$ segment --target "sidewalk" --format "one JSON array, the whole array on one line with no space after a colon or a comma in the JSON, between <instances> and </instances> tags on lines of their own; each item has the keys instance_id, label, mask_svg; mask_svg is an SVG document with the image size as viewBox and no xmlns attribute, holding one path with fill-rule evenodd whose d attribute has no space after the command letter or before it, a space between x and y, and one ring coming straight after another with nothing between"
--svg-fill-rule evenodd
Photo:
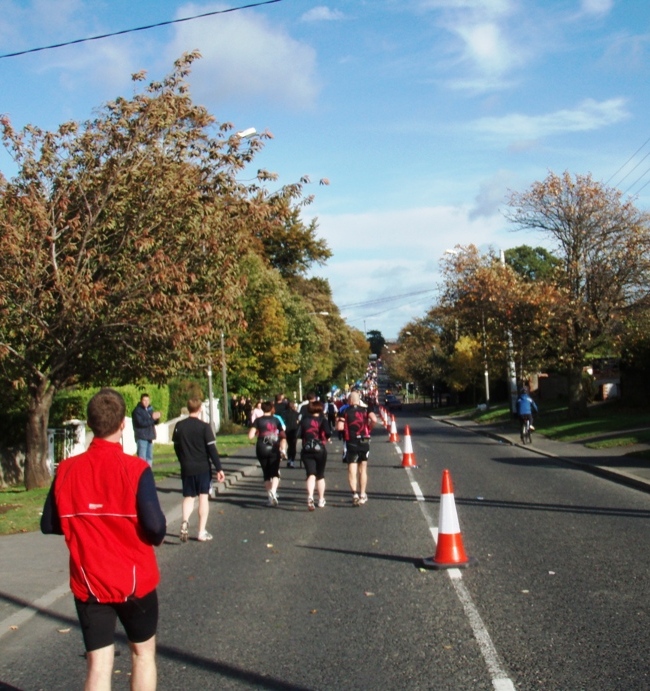
<instances>
[{"instance_id":1,"label":"sidewalk","mask_svg":"<svg viewBox=\"0 0 650 691\"><path fill-rule=\"evenodd\" d=\"M630 447L616 447L608 449L591 449L578 442L563 442L550 440L537 433L533 433L532 445L522 445L518 432L508 430L500 425L478 424L471 420L438 416L430 416L443 423L496 439L503 443L507 443L550 458L557 458L593 473L650 493L650 464L648 460L626 456Z\"/></svg>"},{"instance_id":2,"label":"sidewalk","mask_svg":"<svg viewBox=\"0 0 650 691\"><path fill-rule=\"evenodd\" d=\"M40 609L50 609L59 598L69 593L68 553L63 536L45 535L39 532L5 535L1 538L0 561L0 647L3 638L32 618ZM255 446L251 445L240 449L221 459L226 477L224 483L214 484L217 494L225 492L244 477L261 475L261 470L255 456ZM158 496L167 520L167 540L176 541L181 517L181 482L179 474L157 482ZM196 522L196 510L193 516Z\"/></svg>"}]
</instances>

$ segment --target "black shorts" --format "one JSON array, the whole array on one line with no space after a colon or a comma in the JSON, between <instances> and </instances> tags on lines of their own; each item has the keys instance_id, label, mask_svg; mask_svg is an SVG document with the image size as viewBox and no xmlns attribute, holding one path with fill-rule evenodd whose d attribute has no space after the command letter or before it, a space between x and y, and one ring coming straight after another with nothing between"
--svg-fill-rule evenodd
<instances>
[{"instance_id":1,"label":"black shorts","mask_svg":"<svg viewBox=\"0 0 650 691\"><path fill-rule=\"evenodd\" d=\"M368 441L357 440L353 441L346 441L346 447L345 454L343 461L348 464L352 463L367 462L369 455L369 450L370 446Z\"/></svg>"},{"instance_id":2,"label":"black shorts","mask_svg":"<svg viewBox=\"0 0 650 691\"><path fill-rule=\"evenodd\" d=\"M75 598L75 604L81 628L86 651L89 652L114 644L114 639L116 622L118 618L125 630L128 640L132 643L141 643L150 639L156 633L158 620L158 603L157 592L155 589L141 598L131 597L125 602L119 603L100 603L95 600L91 600L84 602Z\"/></svg>"},{"instance_id":3,"label":"black shorts","mask_svg":"<svg viewBox=\"0 0 650 691\"><path fill-rule=\"evenodd\" d=\"M182 476L182 491L183 497L195 497L201 494L209 494L211 479L211 472L208 472L195 475Z\"/></svg>"}]
</instances>

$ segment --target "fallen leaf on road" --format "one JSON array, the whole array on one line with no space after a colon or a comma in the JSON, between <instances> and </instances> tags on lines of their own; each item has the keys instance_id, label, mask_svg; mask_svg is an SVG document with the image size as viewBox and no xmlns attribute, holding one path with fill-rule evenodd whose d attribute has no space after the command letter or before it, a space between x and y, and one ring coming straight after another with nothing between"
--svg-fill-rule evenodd
<instances>
[{"instance_id":1,"label":"fallen leaf on road","mask_svg":"<svg viewBox=\"0 0 650 691\"><path fill-rule=\"evenodd\" d=\"M312 609L311 611L310 609L310 614L315 614L319 611L316 609Z\"/></svg>"},{"instance_id":2,"label":"fallen leaf on road","mask_svg":"<svg viewBox=\"0 0 650 691\"><path fill-rule=\"evenodd\" d=\"M375 593L368 591L364 591L364 595L366 595L368 597L374 597L375 595Z\"/></svg>"},{"instance_id":3,"label":"fallen leaf on road","mask_svg":"<svg viewBox=\"0 0 650 691\"><path fill-rule=\"evenodd\" d=\"M10 630L18 630L18 626L16 625L11 625L10 628Z\"/></svg>"},{"instance_id":4,"label":"fallen leaf on road","mask_svg":"<svg viewBox=\"0 0 650 691\"><path fill-rule=\"evenodd\" d=\"M58 632L64 634L66 634L70 632L71 630L71 628L66 628L62 629L58 629Z\"/></svg>"},{"instance_id":5,"label":"fallen leaf on road","mask_svg":"<svg viewBox=\"0 0 650 691\"><path fill-rule=\"evenodd\" d=\"M273 544L271 543L267 543L267 548L273 548Z\"/></svg>"}]
</instances>

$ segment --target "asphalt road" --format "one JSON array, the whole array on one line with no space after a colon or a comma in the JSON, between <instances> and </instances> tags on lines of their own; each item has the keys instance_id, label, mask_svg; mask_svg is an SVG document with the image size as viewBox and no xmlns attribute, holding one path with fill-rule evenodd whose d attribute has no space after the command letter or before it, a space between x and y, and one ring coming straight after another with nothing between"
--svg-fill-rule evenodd
<instances>
[{"instance_id":1,"label":"asphalt road","mask_svg":"<svg viewBox=\"0 0 650 691\"><path fill-rule=\"evenodd\" d=\"M302 469L283 470L279 508L266 508L261 478L246 478L213 503L209 527L216 537L211 544L178 542L178 522L170 523L168 539L158 551L162 574L158 664L160 689L499 689L650 689L648 616L650 560L646 546L650 515L648 495L514 447L430 420L403 415L397 420L400 434L409 423L418 469L403 469L399 448L380 430L372 444L368 505L352 508L338 442L329 447L327 507L307 512ZM4 643L0 655L0 678L21 690L82 688L85 662L70 596L56 602L51 617L35 620ZM464 545L479 564L466 570L434 571L421 569L420 559L434 555L441 476L446 467L451 473ZM114 689L128 688L128 653L123 640L119 640Z\"/></svg>"}]
</instances>

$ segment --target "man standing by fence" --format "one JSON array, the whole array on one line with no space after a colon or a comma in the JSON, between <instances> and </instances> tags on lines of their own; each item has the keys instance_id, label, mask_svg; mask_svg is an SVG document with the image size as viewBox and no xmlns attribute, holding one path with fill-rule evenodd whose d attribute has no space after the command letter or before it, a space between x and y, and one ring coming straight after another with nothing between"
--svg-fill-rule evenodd
<instances>
[{"instance_id":1,"label":"man standing by fence","mask_svg":"<svg viewBox=\"0 0 650 691\"><path fill-rule=\"evenodd\" d=\"M137 457L144 459L151 467L153 463L153 441L156 437L156 431L155 427L160 421L161 413L153 410L150 404L150 397L146 392L141 395L140 403L134 409L132 413L132 420L137 449Z\"/></svg>"}]
</instances>

